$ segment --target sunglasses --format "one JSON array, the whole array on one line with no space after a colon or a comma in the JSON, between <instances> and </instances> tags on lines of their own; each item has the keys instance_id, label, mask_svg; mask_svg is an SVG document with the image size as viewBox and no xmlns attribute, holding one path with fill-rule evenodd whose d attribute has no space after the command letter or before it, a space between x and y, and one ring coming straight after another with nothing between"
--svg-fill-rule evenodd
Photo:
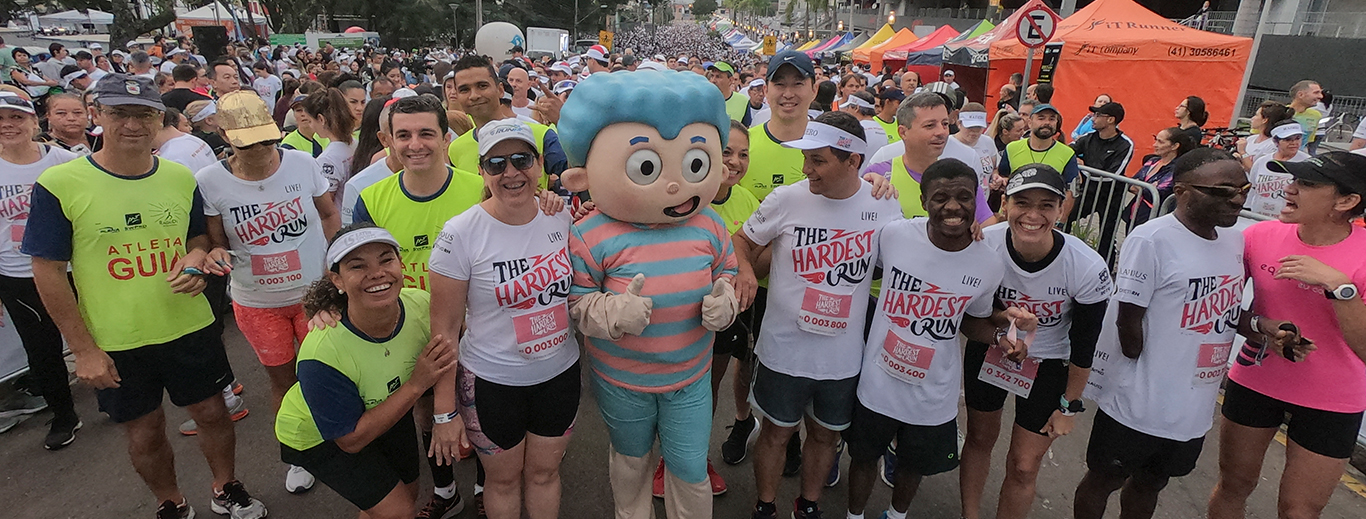
<instances>
[{"instance_id":1,"label":"sunglasses","mask_svg":"<svg viewBox=\"0 0 1366 519\"><path fill-rule=\"evenodd\" d=\"M244 146L233 146L236 148L242 150L248 150L253 149L259 146L270 147L275 147L281 140L267 140L258 142Z\"/></svg>"},{"instance_id":2,"label":"sunglasses","mask_svg":"<svg viewBox=\"0 0 1366 519\"><path fill-rule=\"evenodd\" d=\"M1245 195L1249 193L1252 186L1250 183L1244 184L1240 187L1203 185L1186 183L1184 184L1210 196L1227 199L1231 199L1241 194Z\"/></svg>"},{"instance_id":3,"label":"sunglasses","mask_svg":"<svg viewBox=\"0 0 1366 519\"><path fill-rule=\"evenodd\" d=\"M490 175L498 176L504 173L509 164L514 168L518 170L525 171L531 168L534 163L536 156L530 153L521 152L508 155L489 157L485 159L481 162L481 167Z\"/></svg>"}]
</instances>

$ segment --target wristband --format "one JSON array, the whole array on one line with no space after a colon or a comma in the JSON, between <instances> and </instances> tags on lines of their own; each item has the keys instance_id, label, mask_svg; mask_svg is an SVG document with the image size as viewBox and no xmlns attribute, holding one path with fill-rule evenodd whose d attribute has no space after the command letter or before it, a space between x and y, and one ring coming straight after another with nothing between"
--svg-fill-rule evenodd
<instances>
[{"instance_id":1,"label":"wristband","mask_svg":"<svg viewBox=\"0 0 1366 519\"><path fill-rule=\"evenodd\" d=\"M452 411L452 412L445 414L438 413L433 416L433 424L444 424L452 422L458 415L457 411Z\"/></svg>"}]
</instances>

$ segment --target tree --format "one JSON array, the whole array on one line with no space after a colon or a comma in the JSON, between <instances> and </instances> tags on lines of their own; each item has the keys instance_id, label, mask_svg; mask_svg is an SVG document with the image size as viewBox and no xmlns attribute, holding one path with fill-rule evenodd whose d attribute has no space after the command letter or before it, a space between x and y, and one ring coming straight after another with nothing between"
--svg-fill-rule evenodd
<instances>
[{"instance_id":1,"label":"tree","mask_svg":"<svg viewBox=\"0 0 1366 519\"><path fill-rule=\"evenodd\" d=\"M695 19L702 19L711 15L718 7L715 0L694 0L692 7L692 13Z\"/></svg>"},{"instance_id":2,"label":"tree","mask_svg":"<svg viewBox=\"0 0 1366 519\"><path fill-rule=\"evenodd\" d=\"M135 39L141 35L164 27L174 22L177 16L173 8L173 0L157 0L150 5L156 12L150 18L142 19L136 11L129 0L110 0L110 6L114 17L113 22L110 26L110 49L117 49L124 48L128 41Z\"/></svg>"}]
</instances>

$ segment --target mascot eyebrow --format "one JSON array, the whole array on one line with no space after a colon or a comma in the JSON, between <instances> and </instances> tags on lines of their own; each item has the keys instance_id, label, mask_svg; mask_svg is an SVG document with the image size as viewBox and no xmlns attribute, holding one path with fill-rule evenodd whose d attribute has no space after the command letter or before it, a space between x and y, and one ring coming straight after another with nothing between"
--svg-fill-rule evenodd
<instances>
[{"instance_id":1,"label":"mascot eyebrow","mask_svg":"<svg viewBox=\"0 0 1366 519\"><path fill-rule=\"evenodd\" d=\"M705 123L717 127L723 149L728 139L730 122L715 86L697 76L687 77L681 72L637 71L629 73L595 73L577 85L572 102L565 104L557 130L570 167L584 167L593 140L602 129L616 123L641 123L655 128L663 138L671 140L677 137L684 127L694 123ZM636 139L631 139L631 145L637 144ZM723 110L715 109L719 103Z\"/></svg>"}]
</instances>

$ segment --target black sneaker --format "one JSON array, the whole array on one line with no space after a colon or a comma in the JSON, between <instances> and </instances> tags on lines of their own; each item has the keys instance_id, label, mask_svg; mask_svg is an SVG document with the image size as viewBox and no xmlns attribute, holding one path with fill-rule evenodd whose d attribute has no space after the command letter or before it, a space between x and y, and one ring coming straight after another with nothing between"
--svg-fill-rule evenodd
<instances>
[{"instance_id":1,"label":"black sneaker","mask_svg":"<svg viewBox=\"0 0 1366 519\"><path fill-rule=\"evenodd\" d=\"M805 508L799 505L800 498L798 500L794 500L794 506L793 519L822 519L823 515L817 503L813 503Z\"/></svg>"},{"instance_id":2,"label":"black sneaker","mask_svg":"<svg viewBox=\"0 0 1366 519\"><path fill-rule=\"evenodd\" d=\"M448 519L462 512L464 508L464 503L458 491L451 498L447 499L435 494L432 495L431 499L416 516L417 519Z\"/></svg>"},{"instance_id":3,"label":"black sneaker","mask_svg":"<svg viewBox=\"0 0 1366 519\"><path fill-rule=\"evenodd\" d=\"M44 445L47 450L59 450L71 444L75 439L75 434L84 424L77 418L69 418L65 419L55 418L50 422L50 430L45 439Z\"/></svg>"},{"instance_id":4,"label":"black sneaker","mask_svg":"<svg viewBox=\"0 0 1366 519\"><path fill-rule=\"evenodd\" d=\"M195 519L195 510L186 502L178 505L172 501L166 499L159 507L156 514L156 519Z\"/></svg>"},{"instance_id":5,"label":"black sneaker","mask_svg":"<svg viewBox=\"0 0 1366 519\"><path fill-rule=\"evenodd\" d=\"M752 513L751 519L777 519L777 515L776 506L771 512L767 512L760 509L760 507L756 505Z\"/></svg>"},{"instance_id":6,"label":"black sneaker","mask_svg":"<svg viewBox=\"0 0 1366 519\"><path fill-rule=\"evenodd\" d=\"M782 474L785 478L795 476L800 472L802 463L801 442L799 433L794 432L787 445L786 458Z\"/></svg>"},{"instance_id":7,"label":"black sneaker","mask_svg":"<svg viewBox=\"0 0 1366 519\"><path fill-rule=\"evenodd\" d=\"M754 441L759 431L757 417L752 416L744 420L736 420L733 425L729 426L731 430L727 439L723 442L721 449L723 461L728 464L733 465L741 463L747 456L749 444Z\"/></svg>"}]
</instances>

